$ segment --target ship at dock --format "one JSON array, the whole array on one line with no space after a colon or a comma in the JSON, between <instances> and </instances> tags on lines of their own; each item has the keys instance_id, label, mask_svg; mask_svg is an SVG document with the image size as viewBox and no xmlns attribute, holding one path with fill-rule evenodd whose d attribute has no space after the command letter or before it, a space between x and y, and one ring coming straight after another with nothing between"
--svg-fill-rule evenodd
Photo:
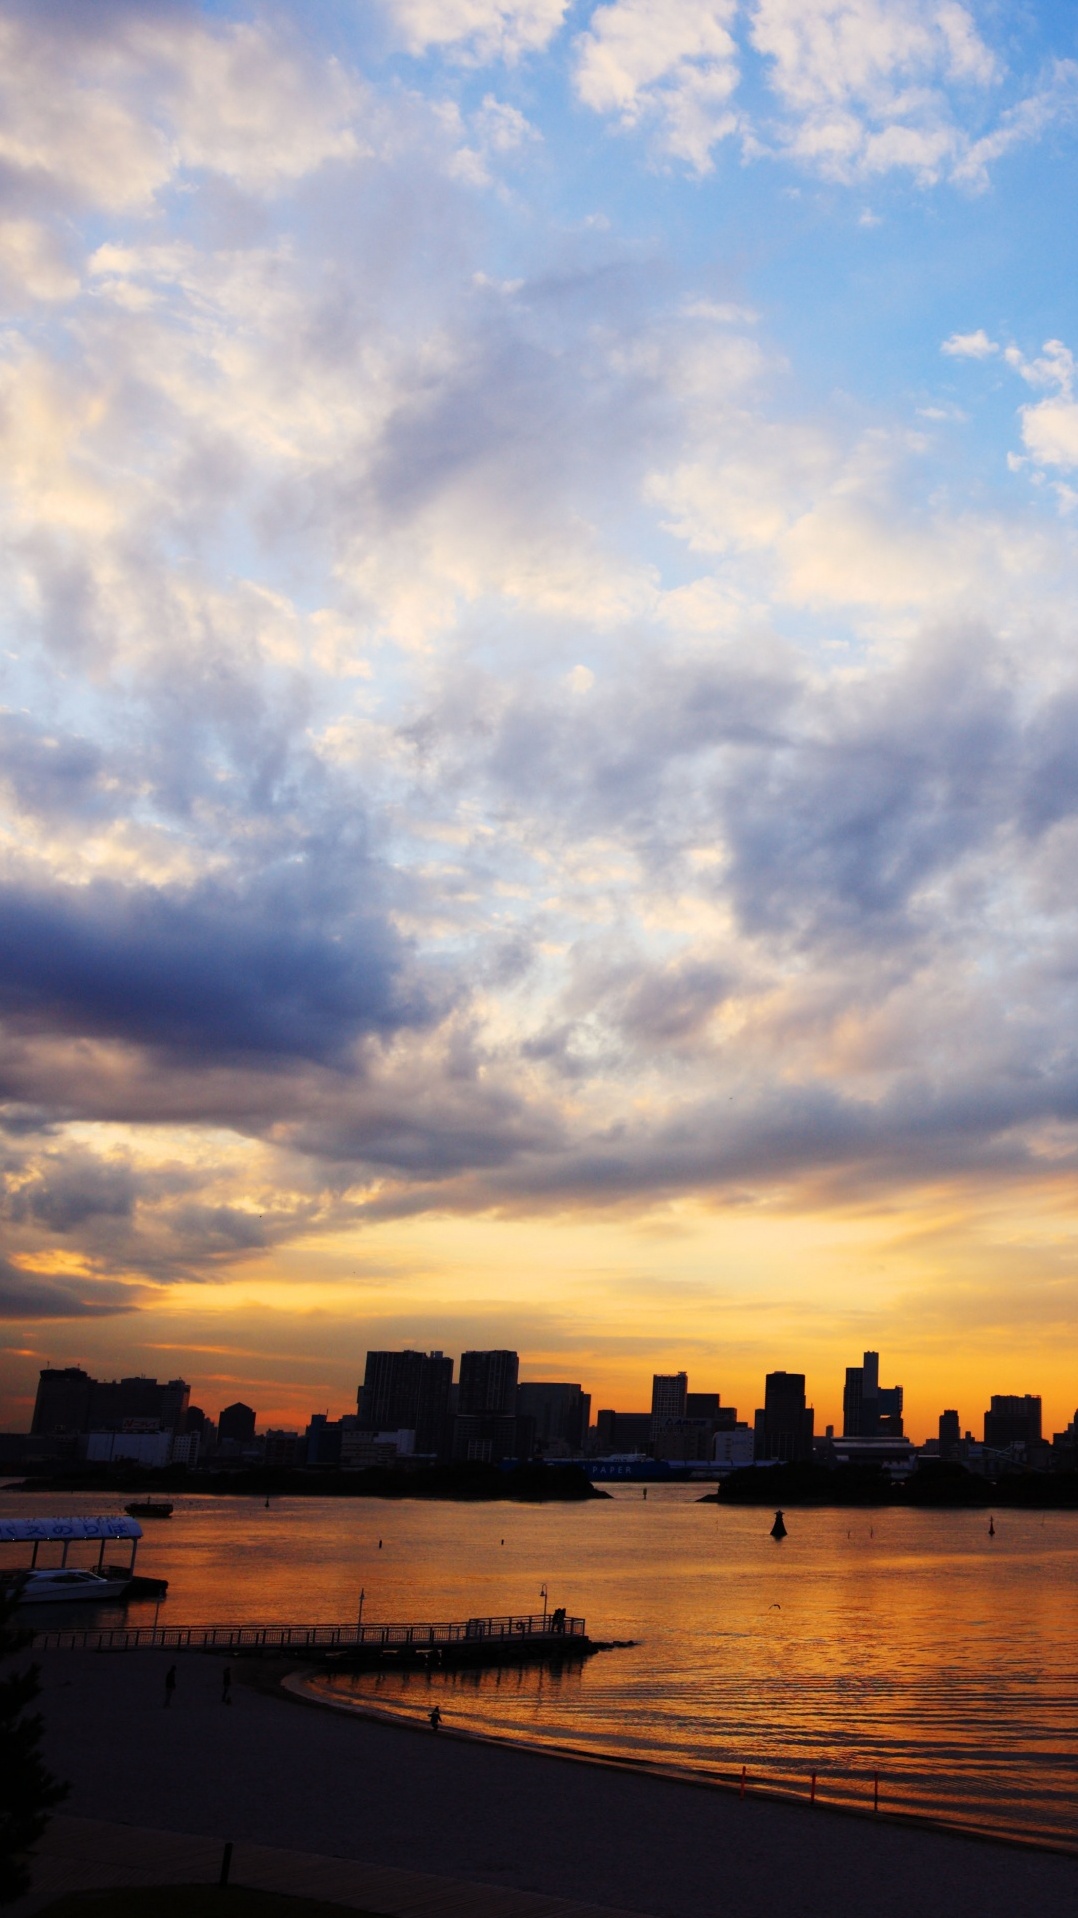
<instances>
[{"instance_id":1,"label":"ship at dock","mask_svg":"<svg viewBox=\"0 0 1078 1918\"><path fill-rule=\"evenodd\" d=\"M64 1602L95 1603L142 1598L163 1598L167 1590L167 1580L136 1574L135 1561L143 1527L134 1516L78 1516L53 1518L0 1518L0 1544L18 1547L24 1559L29 1548L29 1563L7 1564L3 1575L17 1584L19 1606ZM71 1545L87 1544L98 1547L95 1565L68 1565ZM52 1557L59 1546L59 1562L41 1566L38 1558L44 1546ZM106 1550L114 1556L106 1564Z\"/></svg>"}]
</instances>

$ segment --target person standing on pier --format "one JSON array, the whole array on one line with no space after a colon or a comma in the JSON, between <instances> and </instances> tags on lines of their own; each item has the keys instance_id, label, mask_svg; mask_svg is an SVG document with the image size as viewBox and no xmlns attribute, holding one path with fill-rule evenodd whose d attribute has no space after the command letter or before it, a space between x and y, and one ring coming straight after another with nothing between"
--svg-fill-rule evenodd
<instances>
[{"instance_id":1,"label":"person standing on pier","mask_svg":"<svg viewBox=\"0 0 1078 1918\"><path fill-rule=\"evenodd\" d=\"M439 1730L441 1722L441 1714L440 1707L436 1706L429 1712L429 1720L432 1731L436 1732Z\"/></svg>"}]
</instances>

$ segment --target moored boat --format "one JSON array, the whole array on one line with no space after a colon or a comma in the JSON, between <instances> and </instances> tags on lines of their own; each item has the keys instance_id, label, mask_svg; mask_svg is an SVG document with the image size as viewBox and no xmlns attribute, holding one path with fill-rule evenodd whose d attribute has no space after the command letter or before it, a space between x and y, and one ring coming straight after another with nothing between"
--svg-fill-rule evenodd
<instances>
[{"instance_id":1,"label":"moored boat","mask_svg":"<svg viewBox=\"0 0 1078 1918\"><path fill-rule=\"evenodd\" d=\"M125 1505L125 1512L131 1517L141 1519L166 1519L172 1516L174 1508L172 1501L148 1499L144 1500L135 1500Z\"/></svg>"},{"instance_id":2,"label":"moored boat","mask_svg":"<svg viewBox=\"0 0 1078 1918\"><path fill-rule=\"evenodd\" d=\"M121 1598L127 1593L131 1580L128 1575L111 1576L88 1569L55 1567L44 1569L32 1569L22 1573L18 1602L20 1606L63 1601L92 1603Z\"/></svg>"},{"instance_id":3,"label":"moored boat","mask_svg":"<svg viewBox=\"0 0 1078 1918\"><path fill-rule=\"evenodd\" d=\"M0 1517L0 1545L21 1545L31 1547L30 1565L0 1565L0 1581L20 1580L19 1603L24 1605L65 1600L91 1602L139 1597L164 1597L167 1581L135 1574L135 1559L143 1528L136 1517L78 1515L69 1517L26 1518ZM69 1547L90 1541L97 1545L97 1562L93 1569L68 1565ZM60 1564L49 1567L38 1565L40 1548L60 1546ZM105 1564L106 1548L129 1546L128 1564Z\"/></svg>"}]
</instances>

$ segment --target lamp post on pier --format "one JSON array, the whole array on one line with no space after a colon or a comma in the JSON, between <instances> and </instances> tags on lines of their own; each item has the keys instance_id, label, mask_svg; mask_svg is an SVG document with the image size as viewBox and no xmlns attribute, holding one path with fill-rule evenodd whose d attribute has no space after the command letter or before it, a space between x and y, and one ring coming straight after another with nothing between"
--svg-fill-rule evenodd
<instances>
[{"instance_id":1,"label":"lamp post on pier","mask_svg":"<svg viewBox=\"0 0 1078 1918\"><path fill-rule=\"evenodd\" d=\"M540 1590L540 1595L543 1601L543 1630L546 1631L547 1621L548 1589L545 1581Z\"/></svg>"},{"instance_id":2,"label":"lamp post on pier","mask_svg":"<svg viewBox=\"0 0 1078 1918\"><path fill-rule=\"evenodd\" d=\"M359 1602L357 1628L357 1636L361 1637L362 1632L363 1610L365 1595L365 1589L362 1587L359 1596Z\"/></svg>"}]
</instances>

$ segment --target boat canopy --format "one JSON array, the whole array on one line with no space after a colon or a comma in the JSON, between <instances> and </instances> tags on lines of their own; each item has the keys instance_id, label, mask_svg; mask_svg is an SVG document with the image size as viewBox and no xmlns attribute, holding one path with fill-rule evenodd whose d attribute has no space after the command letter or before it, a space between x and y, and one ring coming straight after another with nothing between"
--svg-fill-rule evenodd
<instances>
[{"instance_id":1,"label":"boat canopy","mask_svg":"<svg viewBox=\"0 0 1078 1918\"><path fill-rule=\"evenodd\" d=\"M140 1539L144 1534L138 1521L128 1516L109 1515L48 1518L0 1518L0 1542L26 1542L67 1541L83 1539Z\"/></svg>"}]
</instances>

